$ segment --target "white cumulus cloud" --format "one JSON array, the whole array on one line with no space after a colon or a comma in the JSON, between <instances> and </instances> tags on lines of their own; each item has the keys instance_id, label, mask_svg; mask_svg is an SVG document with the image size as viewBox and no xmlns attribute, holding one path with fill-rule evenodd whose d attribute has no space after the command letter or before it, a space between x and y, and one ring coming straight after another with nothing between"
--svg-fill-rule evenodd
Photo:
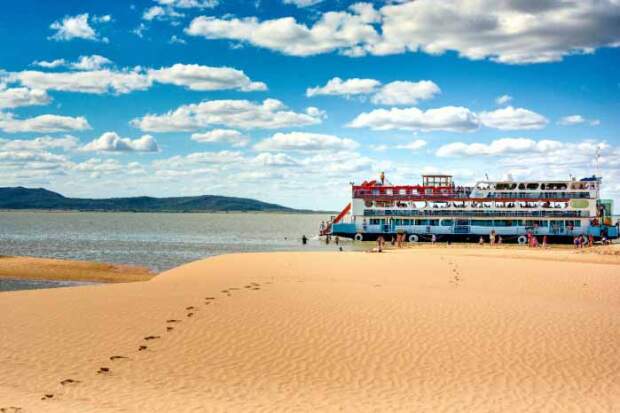
<instances>
[{"instance_id":1,"label":"white cumulus cloud","mask_svg":"<svg viewBox=\"0 0 620 413\"><path fill-rule=\"evenodd\" d=\"M304 56L334 52L351 56L396 54L410 52L421 52L436 55L455 50L462 57L474 60L487 59L506 64L523 64L560 61L567 55L590 53L600 47L618 47L620 43L620 3L616 0L547 1L470 0L418 0L389 4L375 10L373 3L357 3L346 10L325 12L311 25L304 24L293 17L283 17L261 21L256 17L227 17L199 16L192 21L185 31L190 35L214 39L225 39L244 42L290 55Z\"/></svg>"},{"instance_id":2,"label":"white cumulus cloud","mask_svg":"<svg viewBox=\"0 0 620 413\"><path fill-rule=\"evenodd\" d=\"M0 85L0 109L6 109L29 106L45 105L51 102L51 98L47 94L45 90L33 89L23 87L3 89L2 85Z\"/></svg>"},{"instance_id":3,"label":"white cumulus cloud","mask_svg":"<svg viewBox=\"0 0 620 413\"><path fill-rule=\"evenodd\" d=\"M538 129L544 128L548 123L548 119L537 113L527 109L509 106L507 107L488 112L481 112L479 116L482 124L487 127L503 130L515 130Z\"/></svg>"},{"instance_id":4,"label":"white cumulus cloud","mask_svg":"<svg viewBox=\"0 0 620 413\"><path fill-rule=\"evenodd\" d=\"M421 149L427 145L426 141L421 139L417 139L405 144L397 145L396 148L401 149L407 149L412 151L416 151L420 149Z\"/></svg>"},{"instance_id":5,"label":"white cumulus cloud","mask_svg":"<svg viewBox=\"0 0 620 413\"><path fill-rule=\"evenodd\" d=\"M513 99L513 97L505 94L505 95L498 96L495 100L495 103L498 105L504 105L510 103Z\"/></svg>"},{"instance_id":6,"label":"white cumulus cloud","mask_svg":"<svg viewBox=\"0 0 620 413\"><path fill-rule=\"evenodd\" d=\"M464 107L447 106L445 107L431 109L424 111L414 107L406 108L377 109L372 111L359 114L348 126L354 128L370 128L374 130L391 130L396 129L418 131L440 131L467 132L477 130L480 123L478 117L475 113Z\"/></svg>"},{"instance_id":7,"label":"white cumulus cloud","mask_svg":"<svg viewBox=\"0 0 620 413\"><path fill-rule=\"evenodd\" d=\"M253 148L259 151L271 152L276 151L323 151L327 150L331 151L348 150L356 149L360 144L348 138L341 138L333 135L302 132L291 132L289 133L277 133L272 136L257 143Z\"/></svg>"},{"instance_id":8,"label":"white cumulus cloud","mask_svg":"<svg viewBox=\"0 0 620 413\"><path fill-rule=\"evenodd\" d=\"M36 116L31 118L22 119L16 118L13 114L0 112L0 130L9 133L32 132L49 133L58 132L87 130L91 128L85 117L74 117L48 114Z\"/></svg>"},{"instance_id":9,"label":"white cumulus cloud","mask_svg":"<svg viewBox=\"0 0 620 413\"><path fill-rule=\"evenodd\" d=\"M192 90L207 91L214 90L237 89L244 91L262 91L268 88L263 82L256 82L251 80L243 71L228 67L213 67L194 64L176 64L166 68L161 68L156 70L152 69L148 71L149 78L160 83L171 84L187 87Z\"/></svg>"},{"instance_id":10,"label":"white cumulus cloud","mask_svg":"<svg viewBox=\"0 0 620 413\"><path fill-rule=\"evenodd\" d=\"M391 82L383 86L371 99L372 103L386 105L398 105L415 104L420 100L425 100L433 98L436 94L440 93L440 89L433 81L426 80L416 82L406 81L397 81Z\"/></svg>"},{"instance_id":11,"label":"white cumulus cloud","mask_svg":"<svg viewBox=\"0 0 620 413\"><path fill-rule=\"evenodd\" d=\"M275 99L265 99L261 104L246 100L216 100L206 101L196 104L183 105L175 110L159 115L150 114L140 118L132 120L131 124L144 131L154 132L192 131L214 125L245 129L270 129L299 126L314 125L322 122L323 114L318 108L310 107L303 113L291 111L280 101Z\"/></svg>"},{"instance_id":12,"label":"white cumulus cloud","mask_svg":"<svg viewBox=\"0 0 620 413\"><path fill-rule=\"evenodd\" d=\"M532 139L524 138L504 138L491 141L490 143L469 143L458 142L447 144L442 146L436 151L436 155L440 157L467 156L493 156L532 152L545 153L559 149L563 146L562 142L551 140L542 140L536 141Z\"/></svg>"},{"instance_id":13,"label":"white cumulus cloud","mask_svg":"<svg viewBox=\"0 0 620 413\"><path fill-rule=\"evenodd\" d=\"M241 147L246 146L249 142L249 138L237 130L227 129L217 129L206 132L198 133L194 133L191 135L191 139L200 143L227 143L235 147Z\"/></svg>"},{"instance_id":14,"label":"white cumulus cloud","mask_svg":"<svg viewBox=\"0 0 620 413\"><path fill-rule=\"evenodd\" d=\"M322 2L325 0L283 0L284 5L285 4L291 4L301 8L308 7Z\"/></svg>"},{"instance_id":15,"label":"white cumulus cloud","mask_svg":"<svg viewBox=\"0 0 620 413\"><path fill-rule=\"evenodd\" d=\"M68 135L66 136L57 138L49 136L44 136L33 139L26 140L18 139L9 140L7 139L0 139L0 150L5 151L43 151L57 149L67 151L75 149L79 146L79 140L75 137Z\"/></svg>"},{"instance_id":16,"label":"white cumulus cloud","mask_svg":"<svg viewBox=\"0 0 620 413\"><path fill-rule=\"evenodd\" d=\"M352 78L344 80L338 77L334 77L327 82L324 86L318 86L306 89L306 96L310 97L320 95L336 95L349 96L363 94L369 94L374 92L380 84L379 80L371 79Z\"/></svg>"},{"instance_id":17,"label":"white cumulus cloud","mask_svg":"<svg viewBox=\"0 0 620 413\"><path fill-rule=\"evenodd\" d=\"M50 39L58 41L66 41L74 39L82 39L107 42L107 38L103 37L99 37L93 27L90 25L89 20L94 23L107 23L112 19L107 16L101 18L94 16L90 19L88 12L74 16L66 16L61 20L53 22L50 26L50 28L56 31L50 38Z\"/></svg>"},{"instance_id":18,"label":"white cumulus cloud","mask_svg":"<svg viewBox=\"0 0 620 413\"><path fill-rule=\"evenodd\" d=\"M100 94L110 93L119 94L124 94L129 93L135 90L146 90L151 86L151 82L146 75L138 69L118 71L106 69L100 70L71 72L55 72L25 71L12 73L10 76L13 81L18 81L23 85L33 89Z\"/></svg>"},{"instance_id":19,"label":"white cumulus cloud","mask_svg":"<svg viewBox=\"0 0 620 413\"><path fill-rule=\"evenodd\" d=\"M150 135L145 135L139 138L133 140L128 138L122 138L115 132L105 132L98 138L83 146L81 150L88 152L159 152L159 147L155 139Z\"/></svg>"}]
</instances>

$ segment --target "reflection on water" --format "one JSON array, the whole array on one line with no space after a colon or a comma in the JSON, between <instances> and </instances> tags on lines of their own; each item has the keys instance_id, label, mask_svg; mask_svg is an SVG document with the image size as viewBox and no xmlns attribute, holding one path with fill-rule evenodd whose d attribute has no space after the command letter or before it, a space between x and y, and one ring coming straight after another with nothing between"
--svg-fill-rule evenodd
<instances>
[{"instance_id":1,"label":"reflection on water","mask_svg":"<svg viewBox=\"0 0 620 413\"><path fill-rule=\"evenodd\" d=\"M19 255L88 260L147 266L155 271L162 271L200 258L232 252L306 250L337 250L340 246L321 244L316 236L321 220L327 220L327 216L315 214L207 213L184 214L172 213L106 213L84 212L11 212L0 212L0 255ZM305 234L311 239L308 245L301 245L301 237ZM349 250L351 244L345 241L340 245Z\"/></svg>"}]
</instances>

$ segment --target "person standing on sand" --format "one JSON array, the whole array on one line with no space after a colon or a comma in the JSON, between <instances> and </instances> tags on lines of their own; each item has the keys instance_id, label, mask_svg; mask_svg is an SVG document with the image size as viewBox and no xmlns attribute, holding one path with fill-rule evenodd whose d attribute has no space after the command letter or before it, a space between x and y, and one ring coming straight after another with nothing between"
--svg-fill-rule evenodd
<instances>
[{"instance_id":1,"label":"person standing on sand","mask_svg":"<svg viewBox=\"0 0 620 413\"><path fill-rule=\"evenodd\" d=\"M498 245L501 245L502 243L502 239L501 235L498 235L498 239L497 241Z\"/></svg>"},{"instance_id":2,"label":"person standing on sand","mask_svg":"<svg viewBox=\"0 0 620 413\"><path fill-rule=\"evenodd\" d=\"M593 247L594 239L593 241L593 236L594 235L590 234L588 236L588 245L589 247Z\"/></svg>"},{"instance_id":3,"label":"person standing on sand","mask_svg":"<svg viewBox=\"0 0 620 413\"><path fill-rule=\"evenodd\" d=\"M435 244L437 239L436 234L432 234L431 239L431 243L434 244Z\"/></svg>"},{"instance_id":4,"label":"person standing on sand","mask_svg":"<svg viewBox=\"0 0 620 413\"><path fill-rule=\"evenodd\" d=\"M483 236L480 236L479 243L480 246L484 245L484 241L485 243Z\"/></svg>"},{"instance_id":5,"label":"person standing on sand","mask_svg":"<svg viewBox=\"0 0 620 413\"><path fill-rule=\"evenodd\" d=\"M495 230L492 230L489 237L490 241L490 245L492 245L492 247L495 243L496 235Z\"/></svg>"},{"instance_id":6,"label":"person standing on sand","mask_svg":"<svg viewBox=\"0 0 620 413\"><path fill-rule=\"evenodd\" d=\"M306 234L302 235L302 244L305 245L306 245L308 240L306 236L304 235Z\"/></svg>"},{"instance_id":7,"label":"person standing on sand","mask_svg":"<svg viewBox=\"0 0 620 413\"><path fill-rule=\"evenodd\" d=\"M339 236L335 236L335 237L334 241L336 245L339 245Z\"/></svg>"},{"instance_id":8,"label":"person standing on sand","mask_svg":"<svg viewBox=\"0 0 620 413\"><path fill-rule=\"evenodd\" d=\"M376 241L377 243L377 250L378 252L382 252L384 241L384 240L382 236L378 236Z\"/></svg>"},{"instance_id":9,"label":"person standing on sand","mask_svg":"<svg viewBox=\"0 0 620 413\"><path fill-rule=\"evenodd\" d=\"M543 236L542 247L545 248L548 246L548 240L547 235L545 235Z\"/></svg>"}]
</instances>

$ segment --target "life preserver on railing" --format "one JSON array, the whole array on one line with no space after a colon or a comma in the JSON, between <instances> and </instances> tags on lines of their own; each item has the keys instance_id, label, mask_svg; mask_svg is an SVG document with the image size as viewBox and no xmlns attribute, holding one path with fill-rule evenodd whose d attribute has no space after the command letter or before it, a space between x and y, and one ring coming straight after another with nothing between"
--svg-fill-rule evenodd
<instances>
[{"instance_id":1,"label":"life preserver on railing","mask_svg":"<svg viewBox=\"0 0 620 413\"><path fill-rule=\"evenodd\" d=\"M420 240L419 239L418 235L414 234L410 234L408 238L409 242L416 243Z\"/></svg>"},{"instance_id":2,"label":"life preserver on railing","mask_svg":"<svg viewBox=\"0 0 620 413\"><path fill-rule=\"evenodd\" d=\"M363 241L363 234L359 233L356 233L354 237L354 240L359 241Z\"/></svg>"},{"instance_id":3,"label":"life preserver on railing","mask_svg":"<svg viewBox=\"0 0 620 413\"><path fill-rule=\"evenodd\" d=\"M373 202L368 200L366 201L365 202L365 206L369 208L373 206Z\"/></svg>"},{"instance_id":4,"label":"life preserver on railing","mask_svg":"<svg viewBox=\"0 0 620 413\"><path fill-rule=\"evenodd\" d=\"M522 235L517 238L517 242L522 245L526 244L527 242L527 237L524 235Z\"/></svg>"}]
</instances>

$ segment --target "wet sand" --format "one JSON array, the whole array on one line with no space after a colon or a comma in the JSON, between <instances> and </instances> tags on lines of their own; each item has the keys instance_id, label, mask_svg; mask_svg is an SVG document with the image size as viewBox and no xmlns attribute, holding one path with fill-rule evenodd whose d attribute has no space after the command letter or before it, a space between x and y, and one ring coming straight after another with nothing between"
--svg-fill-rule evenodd
<instances>
[{"instance_id":1,"label":"wet sand","mask_svg":"<svg viewBox=\"0 0 620 413\"><path fill-rule=\"evenodd\" d=\"M428 246L378 254L350 252L235 254L215 257L175 268L143 283L112 284L48 290L9 292L0 294L0 367L0 408L19 407L24 412L287 411L520 412L612 412L620 409L620 256L596 252L552 251Z\"/></svg>"}]
</instances>

